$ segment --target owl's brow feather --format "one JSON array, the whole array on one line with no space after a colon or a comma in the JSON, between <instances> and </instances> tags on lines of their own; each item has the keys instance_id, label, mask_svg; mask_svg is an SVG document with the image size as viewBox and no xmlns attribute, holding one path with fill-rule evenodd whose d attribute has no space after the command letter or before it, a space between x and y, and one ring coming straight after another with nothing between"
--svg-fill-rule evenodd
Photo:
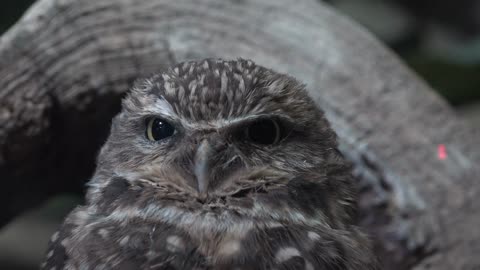
<instances>
[{"instance_id":1,"label":"owl's brow feather","mask_svg":"<svg viewBox=\"0 0 480 270\"><path fill-rule=\"evenodd\" d=\"M182 127L193 129L209 129L213 128L218 129L222 129L241 124L245 122L252 121L259 119L272 118L277 118L289 123L294 123L293 119L289 115L276 113L268 114L252 114L240 117L227 118L223 118L208 120L201 121L188 119L174 112L171 105L167 101L163 99L159 99L159 101L153 105L147 106L143 108L142 115L157 116L165 119L171 121L180 123Z\"/></svg>"},{"instance_id":2,"label":"owl's brow feather","mask_svg":"<svg viewBox=\"0 0 480 270\"><path fill-rule=\"evenodd\" d=\"M157 99L153 105L151 111L159 114L166 117L173 118L177 118L179 117L174 110L172 106L165 98L161 97Z\"/></svg>"}]
</instances>

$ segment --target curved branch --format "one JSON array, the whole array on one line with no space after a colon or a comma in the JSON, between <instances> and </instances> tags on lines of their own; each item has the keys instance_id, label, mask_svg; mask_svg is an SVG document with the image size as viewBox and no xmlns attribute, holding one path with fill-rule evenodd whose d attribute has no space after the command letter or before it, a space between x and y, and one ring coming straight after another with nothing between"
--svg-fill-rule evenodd
<instances>
[{"instance_id":1,"label":"curved branch","mask_svg":"<svg viewBox=\"0 0 480 270\"><path fill-rule=\"evenodd\" d=\"M254 59L258 63L295 76L306 83L313 97L326 112L341 140L343 152L354 163L362 191L362 224L372 231L385 263L388 269L472 269L480 267L480 234L477 230L480 218L475 212L479 207L480 186L475 184L480 172L479 134L471 130L455 116L447 104L433 93L429 87L414 75L393 55L360 27L333 11L323 3L310 0L295 1L279 0L245 1L206 0L201 2L193 1L39 0L27 13L0 41L0 168L2 212L0 222L5 222L15 214L54 193L69 190L79 191L93 169L95 153L107 134L110 119L119 109L119 100L134 80L178 61L195 58L216 57L232 58L241 57ZM445 144L448 156L447 160L440 160L435 156L439 144Z\"/></svg>"}]
</instances>

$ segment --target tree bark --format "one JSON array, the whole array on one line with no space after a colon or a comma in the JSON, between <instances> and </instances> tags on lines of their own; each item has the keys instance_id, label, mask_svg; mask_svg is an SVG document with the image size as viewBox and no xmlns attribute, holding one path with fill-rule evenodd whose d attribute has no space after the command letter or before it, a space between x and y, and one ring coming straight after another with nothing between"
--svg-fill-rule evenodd
<instances>
[{"instance_id":1,"label":"tree bark","mask_svg":"<svg viewBox=\"0 0 480 270\"><path fill-rule=\"evenodd\" d=\"M108 134L110 119L119 109L120 99L134 80L179 61L210 57L249 58L262 65L291 74L306 83L313 98L325 112L340 137L342 152L353 162L361 191L361 224L371 232L385 269L480 269L480 207L478 178L480 174L480 134L458 119L447 104L432 92L430 88L410 71L388 50L360 27L337 13L320 1L260 0L149 1L121 0L40 0L0 40L0 200L1 204L0 223L5 223L16 214L53 194L65 191L80 191L94 168L94 156ZM437 156L440 145L445 145L447 157L443 159Z\"/></svg>"}]
</instances>

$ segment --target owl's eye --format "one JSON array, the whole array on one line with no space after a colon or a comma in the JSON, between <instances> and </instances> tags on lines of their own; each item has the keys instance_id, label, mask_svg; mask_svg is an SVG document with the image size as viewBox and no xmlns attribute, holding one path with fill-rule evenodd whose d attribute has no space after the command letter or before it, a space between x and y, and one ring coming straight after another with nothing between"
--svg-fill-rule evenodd
<instances>
[{"instance_id":1,"label":"owl's eye","mask_svg":"<svg viewBox=\"0 0 480 270\"><path fill-rule=\"evenodd\" d=\"M245 131L247 139L255 143L265 145L269 145L277 143L281 137L281 132L279 124L275 121L271 119L265 119L259 120L254 122L247 127Z\"/></svg>"},{"instance_id":2,"label":"owl's eye","mask_svg":"<svg viewBox=\"0 0 480 270\"><path fill-rule=\"evenodd\" d=\"M164 139L173 135L175 131L174 127L166 121L160 118L151 118L147 120L147 127L146 134L147 138L151 141L158 141Z\"/></svg>"}]
</instances>

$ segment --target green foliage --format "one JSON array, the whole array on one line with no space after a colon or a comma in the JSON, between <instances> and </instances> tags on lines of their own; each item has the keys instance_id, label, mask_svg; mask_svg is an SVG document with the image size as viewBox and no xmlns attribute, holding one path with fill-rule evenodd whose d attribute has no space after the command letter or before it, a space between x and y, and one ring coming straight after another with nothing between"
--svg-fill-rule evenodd
<instances>
[{"instance_id":1,"label":"green foliage","mask_svg":"<svg viewBox=\"0 0 480 270\"><path fill-rule=\"evenodd\" d=\"M438 58L417 53L417 54L406 56L405 59L409 65L435 89L453 105L458 105L472 102L480 99L480 65L476 64L464 64L456 63Z\"/></svg>"}]
</instances>

